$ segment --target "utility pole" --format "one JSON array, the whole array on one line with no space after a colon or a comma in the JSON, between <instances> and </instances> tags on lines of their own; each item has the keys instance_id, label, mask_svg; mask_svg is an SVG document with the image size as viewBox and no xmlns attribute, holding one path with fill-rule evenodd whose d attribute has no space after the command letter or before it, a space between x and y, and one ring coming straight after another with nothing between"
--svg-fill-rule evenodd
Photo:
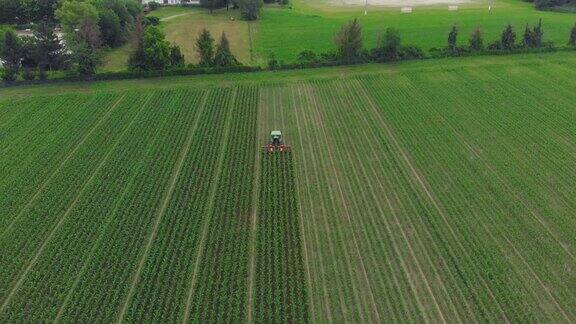
<instances>
[{"instance_id":1,"label":"utility pole","mask_svg":"<svg viewBox=\"0 0 576 324\"><path fill-rule=\"evenodd\" d=\"M364 7L365 11L364 9L364 15L367 15L367 12L368 0L365 0L365 9Z\"/></svg>"}]
</instances>

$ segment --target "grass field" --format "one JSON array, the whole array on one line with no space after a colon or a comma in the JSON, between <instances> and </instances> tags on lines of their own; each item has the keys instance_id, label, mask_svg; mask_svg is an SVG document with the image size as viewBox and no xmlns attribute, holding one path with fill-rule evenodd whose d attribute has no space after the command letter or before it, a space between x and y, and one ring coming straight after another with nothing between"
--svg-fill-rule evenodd
<instances>
[{"instance_id":1,"label":"grass field","mask_svg":"<svg viewBox=\"0 0 576 324\"><path fill-rule=\"evenodd\" d=\"M479 1L461 5L459 11L448 11L445 5L415 7L413 14L401 14L399 8L379 7L371 6L367 16L363 16L363 7L334 5L322 0L293 0L290 8L273 5L264 6L261 19L250 24L239 19L239 13L235 11L216 10L212 15L203 9L192 8L166 7L151 13L166 20L161 25L166 34L168 40L181 46L187 61L193 63L198 62L194 44L200 30L205 27L212 32L215 38L225 31L229 37L233 53L246 65L265 65L272 52L277 59L287 62L294 62L301 51L309 49L319 53L334 51L334 35L345 22L358 17L363 26L365 47L369 48L375 45L378 33L388 27L399 28L404 44L417 45L427 52L430 48L445 46L451 26L456 23L460 30L459 43L466 44L473 29L478 26L483 29L486 44L499 38L502 31L508 23L514 24L520 42L525 24L537 24L539 17L543 19L545 40L554 42L559 46L567 43L570 29L576 22L576 14L539 11L535 10L532 4L517 0L506 0L495 2L494 10L489 14L486 1ZM128 46L114 51L107 55L104 70L117 70L125 68L128 52ZM235 17L234 22L228 17Z\"/></svg>"},{"instance_id":2,"label":"grass field","mask_svg":"<svg viewBox=\"0 0 576 324\"><path fill-rule=\"evenodd\" d=\"M404 44L411 44L419 46L426 51L433 47L446 46L448 33L454 23L460 28L459 43L466 44L474 28L478 26L482 28L487 43L499 38L504 27L509 23L515 27L520 41L526 23L535 25L540 17L544 21L545 39L560 45L567 43L570 29L576 21L576 15L572 13L559 13L539 11L535 10L532 4L518 0L510 0L496 1L492 12L488 12L487 1L480 1L462 5L458 11L448 11L446 5L415 7L413 14L401 14L399 8L377 7L369 7L368 15L364 17L363 6L334 6L320 0L294 0L293 9L267 8L258 26L254 43L256 53L265 58L270 53L274 53L278 59L288 62L294 61L302 50L307 49L320 53L334 50L334 35L345 22L357 17L363 26L365 45L369 48L375 45L378 33L391 26L399 30Z\"/></svg>"},{"instance_id":3,"label":"grass field","mask_svg":"<svg viewBox=\"0 0 576 324\"><path fill-rule=\"evenodd\" d=\"M576 221L576 174L575 111L576 55L568 53L426 61L395 65L370 65L273 73L237 74L0 89L0 322L92 322L222 322L300 320L319 322L367 321L429 322L576 322ZM281 129L292 148L290 155L262 155L260 149L271 129Z\"/></svg>"}]
</instances>

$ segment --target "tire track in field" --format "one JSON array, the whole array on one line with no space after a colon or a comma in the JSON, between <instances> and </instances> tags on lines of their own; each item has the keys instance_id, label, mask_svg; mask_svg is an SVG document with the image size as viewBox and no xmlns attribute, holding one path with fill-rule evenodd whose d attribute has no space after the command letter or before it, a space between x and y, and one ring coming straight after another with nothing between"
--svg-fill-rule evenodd
<instances>
[{"instance_id":1,"label":"tire track in field","mask_svg":"<svg viewBox=\"0 0 576 324\"><path fill-rule=\"evenodd\" d=\"M133 275L130 287L124 303L118 316L117 323L121 323L122 322L135 290L137 284L140 278L141 273L149 254L160 224L166 211L175 188L178 179L182 170L185 160L188 155L194 136L198 128L202 114L205 108L206 102L208 95L205 93L199 108L195 113L195 118L185 143L181 151L180 156L174 167L173 172L170 178L168 187L161 205L153 225L152 230L145 245L144 252Z\"/></svg>"},{"instance_id":2,"label":"tire track in field","mask_svg":"<svg viewBox=\"0 0 576 324\"><path fill-rule=\"evenodd\" d=\"M302 129L295 106L296 99L294 98L295 94L295 90L289 89L292 105L291 109L295 112L296 131L298 131L299 147L302 151L303 164L302 169L304 173L306 191L309 203L312 207L313 202L310 191L310 179L307 170L304 150L305 146L303 140ZM319 279L322 288L325 306L327 314L327 319L329 323L333 322L327 291L324 278L323 277ZM318 227L315 220L315 217L312 217L313 229L316 246L320 246L317 229ZM323 257L321 253L318 253L318 258L320 269L320 275L322 276L326 273L325 271ZM302 224L302 233L305 238L303 209L301 200L299 200L299 212ZM309 294L311 303L314 304L313 299L312 281L309 268L310 266L307 260L307 269L310 282L310 294ZM315 321L315 316L313 316L311 320ZM330 250L332 251L333 247L330 244ZM306 252L307 250L306 245L304 245ZM298 194L300 190L296 190ZM313 160L313 165L316 165Z\"/></svg>"},{"instance_id":3,"label":"tire track in field","mask_svg":"<svg viewBox=\"0 0 576 324\"><path fill-rule=\"evenodd\" d=\"M78 143L72 150L56 168L42 183L26 204L22 207L18 213L0 235L0 238L4 236L24 214L24 212L30 208L33 203L38 197L43 190L47 187L50 182L62 168L78 150L102 123L109 117L112 112L120 103L125 97L123 94L108 110Z\"/></svg>"},{"instance_id":4,"label":"tire track in field","mask_svg":"<svg viewBox=\"0 0 576 324\"><path fill-rule=\"evenodd\" d=\"M469 259L469 256L465 248L459 240L454 229L448 220L446 213L443 207L435 196L428 187L427 183L420 174L412 162L407 152L396 137L388 123L384 118L379 110L377 105L367 91L364 85L362 85L359 90L366 99L367 104L371 109L374 115L379 121L391 141L399 152L401 157L412 176L411 177L423 191L428 199L441 217L450 233L455 239L461 251L466 254ZM479 276L482 280L490 296L497 306L504 318L505 322L510 323L510 321L506 315L502 307L485 281L482 276Z\"/></svg>"},{"instance_id":5,"label":"tire track in field","mask_svg":"<svg viewBox=\"0 0 576 324\"><path fill-rule=\"evenodd\" d=\"M88 186L89 186L96 175L105 164L133 124L145 105L143 105L138 112L124 129L114 144L110 148L104 157L97 166L88 179L80 189L75 198L69 206L58 222L48 235L28 265L24 270L0 307L0 313L2 313L11 300L14 295L40 256L51 239L59 229L78 202L80 198ZM113 107L116 107L124 96L121 97ZM90 132L91 133L96 128L92 128Z\"/></svg>"},{"instance_id":6,"label":"tire track in field","mask_svg":"<svg viewBox=\"0 0 576 324\"><path fill-rule=\"evenodd\" d=\"M189 318L193 295L196 283L199 264L203 255L204 248L208 231L209 224L211 220L215 203L216 195L222 172L225 157L225 153L228 148L228 138L230 133L232 112L235 108L235 102L238 89L234 87L234 91L229 102L228 113L224 127L224 134L222 138L222 145L220 150L215 174L209 197L208 196L209 205L206 209L206 215L202 230L201 238L198 244L198 248L196 254L196 258L190 281L191 283L190 287L188 291L184 310L182 323L187 324Z\"/></svg>"},{"instance_id":7,"label":"tire track in field","mask_svg":"<svg viewBox=\"0 0 576 324\"><path fill-rule=\"evenodd\" d=\"M306 237L304 230L304 220L300 198L298 189L297 191L298 179L295 170L297 168L293 167L293 172L294 182L296 186L294 192L296 196L298 203L298 207L300 236L302 239L302 252L305 260L303 260L306 273L308 293L308 298L307 302L310 307L310 318L313 322L316 317L316 311L314 301L312 297L312 282L311 275L309 267L309 258ZM287 124L285 122L286 119L285 114L286 110L290 107L286 107L282 104L280 105L281 126L283 130ZM281 93L285 93L289 91L286 87L283 87ZM297 162L293 158L293 163ZM287 138L290 139L289 135ZM287 143L290 145L290 142Z\"/></svg>"},{"instance_id":8,"label":"tire track in field","mask_svg":"<svg viewBox=\"0 0 576 324\"><path fill-rule=\"evenodd\" d=\"M378 311L372 287L368 277L364 261L358 245L358 241L355 232L351 230L353 243L358 259L360 262L360 268L362 272L365 283L367 285L369 302L371 306L375 319L372 321L382 322ZM352 228L352 223L348 205L340 183L339 174L336 168L332 151L329 145L326 147L328 154L329 165L334 175L334 180L336 181L336 185L344 210L343 210L349 225ZM315 120L319 126L325 143L328 143L328 136L322 119L319 113L319 108L315 97L311 96L313 106L316 113L316 117Z\"/></svg>"},{"instance_id":9,"label":"tire track in field","mask_svg":"<svg viewBox=\"0 0 576 324\"><path fill-rule=\"evenodd\" d=\"M481 161L485 168L487 168L499 181L505 185L502 178L493 167L473 146L469 141L467 141L463 134L456 129L442 114L436 111L431 112L441 120L442 124L448 128L455 137L476 160ZM569 322L571 321L564 308L559 304L557 299L555 298L531 265L527 261L516 247L510 240L506 234L502 232L497 228L501 236L512 249L514 253L521 261L526 269L528 269L531 275L538 283L543 291L545 291L551 299L553 303L565 319ZM495 242L500 242L486 226L483 222L482 225L485 230ZM539 300L540 293L532 291L533 295ZM419 92L416 87L412 87L413 92ZM458 105L462 107L462 102L456 100ZM505 252L501 250L504 256ZM461 82L463 80L457 80ZM502 208L498 208L502 211Z\"/></svg>"},{"instance_id":10,"label":"tire track in field","mask_svg":"<svg viewBox=\"0 0 576 324\"><path fill-rule=\"evenodd\" d=\"M256 257L256 245L258 221L258 212L260 188L260 179L261 161L260 156L261 152L258 146L255 151L254 176L252 191L252 200L251 221L249 253L248 285L247 294L247 323L253 323L253 309L254 287L254 276ZM256 146L263 142L259 131L263 126L260 124L263 120L261 114L262 98L262 94L259 94L258 106L256 110Z\"/></svg>"}]
</instances>

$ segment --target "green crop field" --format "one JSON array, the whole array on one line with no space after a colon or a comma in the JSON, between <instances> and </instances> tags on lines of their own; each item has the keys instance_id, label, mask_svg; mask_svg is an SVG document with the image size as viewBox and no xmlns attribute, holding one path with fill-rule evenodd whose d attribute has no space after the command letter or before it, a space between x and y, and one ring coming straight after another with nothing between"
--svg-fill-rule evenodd
<instances>
[{"instance_id":1,"label":"green crop field","mask_svg":"<svg viewBox=\"0 0 576 324\"><path fill-rule=\"evenodd\" d=\"M559 53L419 61L392 65L370 65L290 71L0 88L0 322L544 322L576 322L576 94L576 56L573 51ZM261 153L271 130L280 129L292 151L283 153Z\"/></svg>"}]
</instances>

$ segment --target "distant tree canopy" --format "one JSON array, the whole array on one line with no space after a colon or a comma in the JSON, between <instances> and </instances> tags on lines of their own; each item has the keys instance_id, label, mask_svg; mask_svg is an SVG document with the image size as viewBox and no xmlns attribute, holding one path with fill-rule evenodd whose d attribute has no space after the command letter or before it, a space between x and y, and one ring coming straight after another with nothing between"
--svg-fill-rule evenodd
<instances>
[{"instance_id":1,"label":"distant tree canopy","mask_svg":"<svg viewBox=\"0 0 576 324\"><path fill-rule=\"evenodd\" d=\"M371 54L374 59L379 62L392 61L398 60L399 58L401 46L401 41L400 32L396 29L391 27L386 29L386 31L378 36L376 47L372 49Z\"/></svg>"},{"instance_id":2,"label":"distant tree canopy","mask_svg":"<svg viewBox=\"0 0 576 324\"><path fill-rule=\"evenodd\" d=\"M356 18L342 26L340 30L337 34L335 38L335 42L340 58L344 60L353 60L361 56L361 52L363 47L362 32L362 28L360 24Z\"/></svg>"},{"instance_id":3,"label":"distant tree canopy","mask_svg":"<svg viewBox=\"0 0 576 324\"><path fill-rule=\"evenodd\" d=\"M88 43L94 44L97 43L95 39L97 36L99 44L110 47L117 47L123 45L128 39L134 28L134 24L136 17L140 15L142 11L142 7L134 0L94 0L90 1L68 0L63 0L60 6L55 12L55 16L64 28L67 33L72 34L82 30L84 31L84 37L94 39ZM90 36L86 33L89 31Z\"/></svg>"},{"instance_id":4,"label":"distant tree canopy","mask_svg":"<svg viewBox=\"0 0 576 324\"><path fill-rule=\"evenodd\" d=\"M260 11L263 5L263 1L261 0L237 0L237 4L240 9L243 18L246 20L250 21L258 19L259 15L260 15Z\"/></svg>"},{"instance_id":5,"label":"distant tree canopy","mask_svg":"<svg viewBox=\"0 0 576 324\"><path fill-rule=\"evenodd\" d=\"M536 8L540 10L544 10L569 5L576 5L576 0L526 0L529 2L533 2Z\"/></svg>"},{"instance_id":6,"label":"distant tree canopy","mask_svg":"<svg viewBox=\"0 0 576 324\"><path fill-rule=\"evenodd\" d=\"M143 28L142 21L139 17L136 22L134 32L135 48L130 57L128 63L128 70L135 71L163 70L183 68L185 60L183 55L179 47L171 44L165 39L165 35L157 27L151 26Z\"/></svg>"},{"instance_id":7,"label":"distant tree canopy","mask_svg":"<svg viewBox=\"0 0 576 324\"><path fill-rule=\"evenodd\" d=\"M484 48L483 41L482 31L480 27L476 27L473 32L470 38L469 43L470 48L475 51L480 51Z\"/></svg>"},{"instance_id":8,"label":"distant tree canopy","mask_svg":"<svg viewBox=\"0 0 576 324\"><path fill-rule=\"evenodd\" d=\"M54 19L54 11L56 10L59 0L0 0L0 24L25 24L33 22L42 21L40 20L50 21Z\"/></svg>"}]
</instances>

